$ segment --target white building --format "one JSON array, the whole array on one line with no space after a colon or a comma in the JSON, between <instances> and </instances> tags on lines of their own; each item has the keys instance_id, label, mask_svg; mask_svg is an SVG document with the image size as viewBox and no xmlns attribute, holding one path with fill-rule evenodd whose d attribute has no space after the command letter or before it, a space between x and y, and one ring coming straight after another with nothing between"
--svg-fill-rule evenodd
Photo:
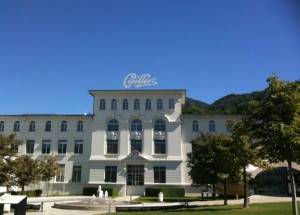
<instances>
[{"instance_id":1,"label":"white building","mask_svg":"<svg viewBox=\"0 0 300 215\"><path fill-rule=\"evenodd\" d=\"M235 120L237 116L229 115L183 115L181 110L186 98L186 91L182 89L172 90L92 90L88 92L94 97L93 108L93 114L85 115L28 114L20 115L0 115L0 132L6 135L15 132L18 138L24 141L23 145L19 147L19 153L31 155L33 159L41 159L48 154L54 154L60 165L60 173L52 181L51 186L52 194L81 194L84 187L117 187L121 195L136 195L143 194L146 187L172 186L185 188L187 194L194 192L196 188L191 187L191 182L186 165L186 154L191 151L190 141L198 136L199 132L227 133L229 131L226 125L228 120ZM32 187L44 189L44 182Z\"/></svg>"}]
</instances>

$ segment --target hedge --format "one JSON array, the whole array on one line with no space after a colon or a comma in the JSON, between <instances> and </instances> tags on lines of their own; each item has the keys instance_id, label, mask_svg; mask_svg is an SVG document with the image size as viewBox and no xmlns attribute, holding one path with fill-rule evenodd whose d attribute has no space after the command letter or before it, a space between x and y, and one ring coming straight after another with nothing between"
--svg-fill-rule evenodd
<instances>
[{"instance_id":1,"label":"hedge","mask_svg":"<svg viewBox=\"0 0 300 215\"><path fill-rule=\"evenodd\" d=\"M23 195L26 195L28 197L40 197L42 194L42 190L40 189L36 189L38 190L28 190L23 192ZM22 191L16 191L18 192L14 191L9 192L12 194L10 195L22 195L21 192Z\"/></svg>"},{"instance_id":2,"label":"hedge","mask_svg":"<svg viewBox=\"0 0 300 215\"><path fill-rule=\"evenodd\" d=\"M158 196L161 191L164 195L164 197L183 197L185 196L185 192L184 188L163 188L153 187L149 187L145 189L145 195L149 197L158 197Z\"/></svg>"},{"instance_id":3,"label":"hedge","mask_svg":"<svg viewBox=\"0 0 300 215\"><path fill-rule=\"evenodd\" d=\"M83 196L89 196L96 195L97 197L98 193L98 187L84 187L83 190ZM118 190L115 188L102 188L103 193L105 193L106 190L108 192L108 196L118 196Z\"/></svg>"}]
</instances>

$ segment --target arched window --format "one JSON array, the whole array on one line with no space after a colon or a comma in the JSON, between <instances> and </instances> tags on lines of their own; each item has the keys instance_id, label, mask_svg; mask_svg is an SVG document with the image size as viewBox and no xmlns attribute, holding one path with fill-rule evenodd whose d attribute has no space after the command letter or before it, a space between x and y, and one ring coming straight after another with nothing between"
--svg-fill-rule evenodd
<instances>
[{"instance_id":1,"label":"arched window","mask_svg":"<svg viewBox=\"0 0 300 215\"><path fill-rule=\"evenodd\" d=\"M78 132L82 132L83 130L83 121L81 120L77 122L77 130Z\"/></svg>"},{"instance_id":2,"label":"arched window","mask_svg":"<svg viewBox=\"0 0 300 215\"><path fill-rule=\"evenodd\" d=\"M163 103L162 99L158 99L157 102L157 110L162 110L163 108Z\"/></svg>"},{"instance_id":3,"label":"arched window","mask_svg":"<svg viewBox=\"0 0 300 215\"><path fill-rule=\"evenodd\" d=\"M134 110L139 110L140 108L140 103L139 99L135 99L134 102Z\"/></svg>"},{"instance_id":4,"label":"arched window","mask_svg":"<svg viewBox=\"0 0 300 215\"><path fill-rule=\"evenodd\" d=\"M122 109L124 110L128 110L128 100L126 99L123 100Z\"/></svg>"},{"instance_id":5,"label":"arched window","mask_svg":"<svg viewBox=\"0 0 300 215\"><path fill-rule=\"evenodd\" d=\"M215 130L215 121L211 120L210 122L209 120L209 132L215 132L216 128Z\"/></svg>"},{"instance_id":6,"label":"arched window","mask_svg":"<svg viewBox=\"0 0 300 215\"><path fill-rule=\"evenodd\" d=\"M19 121L15 121L14 124L14 130L13 128L14 132L19 132L20 130L20 122Z\"/></svg>"},{"instance_id":7,"label":"arched window","mask_svg":"<svg viewBox=\"0 0 300 215\"><path fill-rule=\"evenodd\" d=\"M147 110L151 110L151 100L149 99L147 99L145 105L145 109Z\"/></svg>"},{"instance_id":8,"label":"arched window","mask_svg":"<svg viewBox=\"0 0 300 215\"><path fill-rule=\"evenodd\" d=\"M65 120L61 122L61 130L62 132L66 132L67 130L67 120L66 122Z\"/></svg>"},{"instance_id":9,"label":"arched window","mask_svg":"<svg viewBox=\"0 0 300 215\"><path fill-rule=\"evenodd\" d=\"M142 131L142 122L138 119L134 119L131 124L131 131Z\"/></svg>"},{"instance_id":10,"label":"arched window","mask_svg":"<svg viewBox=\"0 0 300 215\"><path fill-rule=\"evenodd\" d=\"M107 131L119 131L119 124L117 120L116 119L112 119L108 122Z\"/></svg>"},{"instance_id":11,"label":"arched window","mask_svg":"<svg viewBox=\"0 0 300 215\"><path fill-rule=\"evenodd\" d=\"M51 121L47 121L45 124L45 130L46 132L50 132L51 130Z\"/></svg>"},{"instance_id":12,"label":"arched window","mask_svg":"<svg viewBox=\"0 0 300 215\"><path fill-rule=\"evenodd\" d=\"M4 131L4 125L5 127L4 121L0 121L0 131Z\"/></svg>"},{"instance_id":13,"label":"arched window","mask_svg":"<svg viewBox=\"0 0 300 215\"><path fill-rule=\"evenodd\" d=\"M175 108L175 104L173 99L169 99L169 110L174 110Z\"/></svg>"},{"instance_id":14,"label":"arched window","mask_svg":"<svg viewBox=\"0 0 300 215\"><path fill-rule=\"evenodd\" d=\"M29 132L34 132L35 130L35 121L31 121L29 125Z\"/></svg>"},{"instance_id":15,"label":"arched window","mask_svg":"<svg viewBox=\"0 0 300 215\"><path fill-rule=\"evenodd\" d=\"M115 99L114 98L111 102L111 110L116 110L117 108L117 100Z\"/></svg>"},{"instance_id":16,"label":"arched window","mask_svg":"<svg viewBox=\"0 0 300 215\"><path fill-rule=\"evenodd\" d=\"M105 110L106 106L106 101L103 99L101 99L100 102L100 110Z\"/></svg>"},{"instance_id":17,"label":"arched window","mask_svg":"<svg viewBox=\"0 0 300 215\"><path fill-rule=\"evenodd\" d=\"M166 131L166 125L164 120L160 119L159 119L155 121L154 130L155 131Z\"/></svg>"},{"instance_id":18,"label":"arched window","mask_svg":"<svg viewBox=\"0 0 300 215\"><path fill-rule=\"evenodd\" d=\"M198 132L199 130L198 121L196 120L195 119L192 123L192 128L193 132Z\"/></svg>"}]
</instances>

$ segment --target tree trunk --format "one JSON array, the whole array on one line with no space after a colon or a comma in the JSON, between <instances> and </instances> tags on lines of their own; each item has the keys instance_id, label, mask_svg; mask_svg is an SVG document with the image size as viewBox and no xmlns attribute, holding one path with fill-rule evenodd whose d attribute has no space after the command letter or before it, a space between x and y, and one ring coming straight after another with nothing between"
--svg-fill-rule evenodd
<instances>
[{"instance_id":1,"label":"tree trunk","mask_svg":"<svg viewBox=\"0 0 300 215\"><path fill-rule=\"evenodd\" d=\"M246 167L243 167L243 183L244 187L243 185L244 198L244 202L243 206L244 208L248 208L249 206L248 197L247 186L248 182L247 184L247 178Z\"/></svg>"},{"instance_id":2,"label":"tree trunk","mask_svg":"<svg viewBox=\"0 0 300 215\"><path fill-rule=\"evenodd\" d=\"M213 184L213 197L212 195L214 201L215 199L216 201L216 184Z\"/></svg>"},{"instance_id":3,"label":"tree trunk","mask_svg":"<svg viewBox=\"0 0 300 215\"><path fill-rule=\"evenodd\" d=\"M288 166L290 178L291 184L291 189L292 201L293 215L298 215L298 211L296 197L296 188L295 184L293 171L292 166L292 162L290 161L288 161Z\"/></svg>"},{"instance_id":4,"label":"tree trunk","mask_svg":"<svg viewBox=\"0 0 300 215\"><path fill-rule=\"evenodd\" d=\"M23 195L24 191L24 187L26 186L22 185L21 191L21 195Z\"/></svg>"},{"instance_id":5,"label":"tree trunk","mask_svg":"<svg viewBox=\"0 0 300 215\"><path fill-rule=\"evenodd\" d=\"M223 183L224 187L224 205L228 205L227 189L227 183L225 179L224 181L224 185Z\"/></svg>"}]
</instances>

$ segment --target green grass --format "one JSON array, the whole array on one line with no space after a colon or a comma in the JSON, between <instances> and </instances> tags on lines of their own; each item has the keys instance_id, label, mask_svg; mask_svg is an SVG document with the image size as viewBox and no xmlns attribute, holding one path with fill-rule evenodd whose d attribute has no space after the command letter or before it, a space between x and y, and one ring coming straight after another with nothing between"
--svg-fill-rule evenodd
<instances>
[{"instance_id":1,"label":"green grass","mask_svg":"<svg viewBox=\"0 0 300 215\"><path fill-rule=\"evenodd\" d=\"M285 202L283 203L269 203L255 204L251 204L249 208L243 208L242 205L215 206L208 206L188 208L179 209L175 210L163 211L135 212L129 214L138 215L167 215L242 215L246 214L257 215L292 215L292 209L291 202ZM298 207L299 212L300 211L300 207ZM299 206L299 201L298 204Z\"/></svg>"}]
</instances>

